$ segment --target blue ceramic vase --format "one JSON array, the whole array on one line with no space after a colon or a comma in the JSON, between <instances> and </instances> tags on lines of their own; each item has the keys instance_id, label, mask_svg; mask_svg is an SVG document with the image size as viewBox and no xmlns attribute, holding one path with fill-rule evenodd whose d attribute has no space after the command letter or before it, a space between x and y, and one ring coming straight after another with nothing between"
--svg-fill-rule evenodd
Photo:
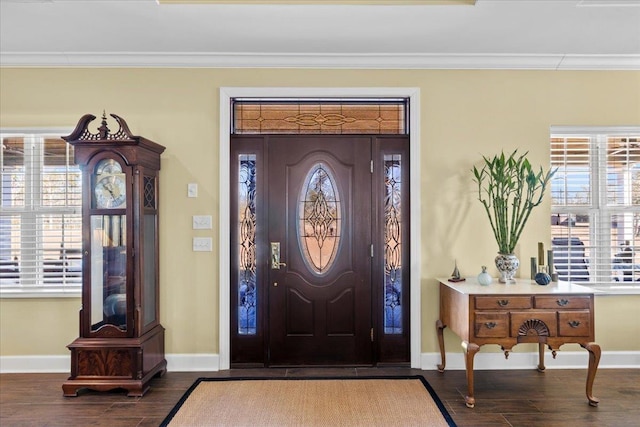
<instances>
[{"instance_id":1,"label":"blue ceramic vase","mask_svg":"<svg viewBox=\"0 0 640 427\"><path fill-rule=\"evenodd\" d=\"M551 278L550 275L545 272L539 272L535 275L534 279L537 284L542 285L547 285L551 282Z\"/></svg>"}]
</instances>

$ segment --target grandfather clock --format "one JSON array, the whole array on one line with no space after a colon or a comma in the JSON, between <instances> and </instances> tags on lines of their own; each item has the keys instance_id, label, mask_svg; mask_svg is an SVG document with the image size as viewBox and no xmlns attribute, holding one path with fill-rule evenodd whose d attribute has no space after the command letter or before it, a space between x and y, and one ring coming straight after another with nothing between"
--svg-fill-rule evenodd
<instances>
[{"instance_id":1,"label":"grandfather clock","mask_svg":"<svg viewBox=\"0 0 640 427\"><path fill-rule=\"evenodd\" d=\"M83 388L104 391L120 388L127 390L129 396L141 396L148 390L150 379L167 371L164 353L164 329L159 322L158 225L158 173L160 169L160 157L165 147L139 136L132 135L125 121L116 115L110 114L120 127L114 134L107 128L107 115L103 114L101 125L94 134L88 128L95 116L88 114L80 119L74 131L63 139L74 146L75 160L82 170L83 262L82 305L80 312L80 336L67 346L71 352L71 377L62 385L64 396L76 396L79 389Z\"/></svg>"}]
</instances>

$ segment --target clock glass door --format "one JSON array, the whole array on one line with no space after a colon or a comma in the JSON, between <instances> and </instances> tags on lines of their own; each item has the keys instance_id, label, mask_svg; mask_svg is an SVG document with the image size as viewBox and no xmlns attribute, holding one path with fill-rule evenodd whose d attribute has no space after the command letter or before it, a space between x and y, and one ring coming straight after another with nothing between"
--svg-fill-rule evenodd
<instances>
[{"instance_id":1,"label":"clock glass door","mask_svg":"<svg viewBox=\"0 0 640 427\"><path fill-rule=\"evenodd\" d=\"M91 330L96 331L106 325L113 325L125 331L127 326L126 316L127 312L126 277L126 261L127 257L126 244L126 215L91 215Z\"/></svg>"}]
</instances>

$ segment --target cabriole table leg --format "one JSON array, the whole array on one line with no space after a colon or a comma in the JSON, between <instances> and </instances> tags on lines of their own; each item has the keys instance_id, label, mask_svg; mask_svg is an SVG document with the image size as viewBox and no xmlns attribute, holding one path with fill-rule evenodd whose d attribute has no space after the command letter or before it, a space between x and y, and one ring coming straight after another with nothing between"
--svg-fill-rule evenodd
<instances>
[{"instance_id":1,"label":"cabriole table leg","mask_svg":"<svg viewBox=\"0 0 640 427\"><path fill-rule=\"evenodd\" d=\"M581 344L582 347L586 349L589 353L589 357L588 372L586 386L586 395L591 406L597 406L599 402L599 399L595 398L592 393L592 389L601 354L601 349L599 345L593 342L585 344Z\"/></svg>"},{"instance_id":2,"label":"cabriole table leg","mask_svg":"<svg viewBox=\"0 0 640 427\"><path fill-rule=\"evenodd\" d=\"M443 329L446 327L441 320L436 320L436 326L437 334L439 345L441 356L441 364L436 365L439 372L444 372L446 361L444 346Z\"/></svg>"},{"instance_id":3,"label":"cabriole table leg","mask_svg":"<svg viewBox=\"0 0 640 427\"><path fill-rule=\"evenodd\" d=\"M474 356L478 352L480 347L477 344L465 342L462 343L462 346L465 352L465 361L466 373L468 389L467 394L465 397L465 403L467 407L472 408L475 406L474 389L474 374L473 370Z\"/></svg>"},{"instance_id":4,"label":"cabriole table leg","mask_svg":"<svg viewBox=\"0 0 640 427\"><path fill-rule=\"evenodd\" d=\"M540 343L538 344L539 358L539 363L537 367L538 371L540 372L544 372L546 368L544 362L545 343Z\"/></svg>"}]
</instances>

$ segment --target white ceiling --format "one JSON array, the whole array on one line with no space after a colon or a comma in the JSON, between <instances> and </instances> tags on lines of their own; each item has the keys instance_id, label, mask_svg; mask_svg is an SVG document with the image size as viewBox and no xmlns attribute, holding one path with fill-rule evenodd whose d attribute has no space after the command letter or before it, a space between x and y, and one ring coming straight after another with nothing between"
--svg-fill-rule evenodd
<instances>
[{"instance_id":1,"label":"white ceiling","mask_svg":"<svg viewBox=\"0 0 640 427\"><path fill-rule=\"evenodd\" d=\"M418 68L640 69L640 0L477 0L475 5L335 5L289 4L160 4L155 0L0 0L0 66L165 66L188 67L277 67Z\"/></svg>"}]
</instances>

